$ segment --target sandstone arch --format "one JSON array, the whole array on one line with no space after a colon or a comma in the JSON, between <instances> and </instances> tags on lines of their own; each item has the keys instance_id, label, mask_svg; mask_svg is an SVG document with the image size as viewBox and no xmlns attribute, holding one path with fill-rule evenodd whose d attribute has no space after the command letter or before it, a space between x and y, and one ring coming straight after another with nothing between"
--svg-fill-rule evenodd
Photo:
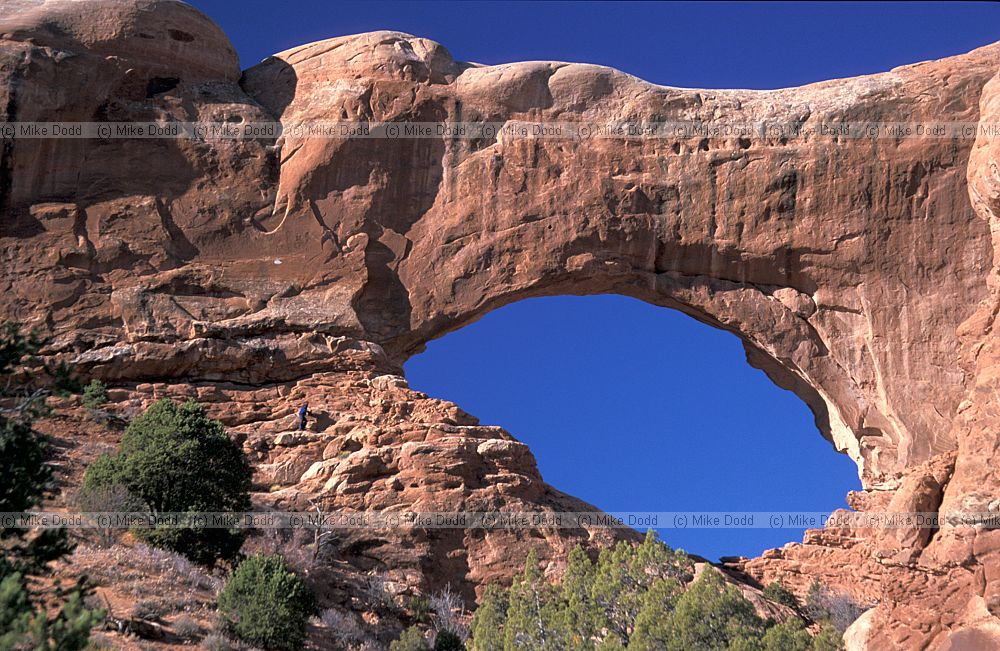
<instances>
[{"instance_id":1,"label":"sandstone arch","mask_svg":"<svg viewBox=\"0 0 1000 651\"><path fill-rule=\"evenodd\" d=\"M743 337L751 360L810 404L823 431L858 462L866 491L854 499L857 508L996 508L997 408L995 375L997 140L981 133L979 140L782 138L409 140L282 138L233 141L19 140L4 142L0 170L3 314L54 334L51 350L143 397L158 392L196 393L240 426L248 422L225 402L263 387L268 418L279 418L286 384L307 388L329 373L359 374L367 385L336 385L346 395L363 394L403 422L434 413L448 429L433 430L436 454L465 463L463 481L475 482L480 462L522 478L517 499L547 506L567 498L542 485L527 451L500 433L478 427L451 407L429 406L386 377L426 341L516 298L543 294L617 292L679 309ZM204 120L232 122L475 120L698 120L710 124L772 120L808 126L837 121L989 122L997 117L999 45L874 75L776 91L691 90L660 87L599 66L541 62L486 67L454 61L440 44L390 31L333 39L288 50L243 73L216 25L181 3L153 0L91 2L85 14L72 2L8 0L0 17L0 103L5 121ZM859 563L865 574L840 580L881 599L876 633L885 644L946 644L951 630L995 628L1000 602L996 531L948 531L913 542L821 531L800 547L749 562L741 569L760 579L794 567L802 578ZM358 482L392 482L383 469L416 458L405 428L364 438ZM428 559L465 548L470 581L503 574L504 545L453 538L433 543ZM178 80L162 93L149 93L151 79ZM322 491L298 469L293 486ZM371 499L405 499L389 490ZM331 491L330 500L362 499Z\"/></svg>"},{"instance_id":2,"label":"sandstone arch","mask_svg":"<svg viewBox=\"0 0 1000 651\"><path fill-rule=\"evenodd\" d=\"M986 224L974 214L963 190L969 141L868 141L817 137L800 140L716 138L570 142L559 140L447 141L426 179L404 169L412 158L391 163L397 144L288 140L277 190L288 206L326 201L341 236L364 233L369 257L378 246L392 270L366 283L364 292L395 283L397 291L354 311L396 359L419 347L421 342L517 297L553 293L618 292L681 309L742 336L750 358L780 384L796 391L816 413L818 426L876 482L955 446L949 427L968 385L968 372L952 366L961 345L955 331L986 295L981 276L990 254ZM817 124L857 118L978 121L978 91L995 72L996 48L984 48L964 61L959 81L949 60L902 68L891 73L782 91L689 91L657 87L610 69L575 64L531 63L482 68L453 62L437 44L390 32L297 47L246 72L243 87L266 107L272 95L293 99L274 110L286 124L348 115L385 120L422 120L428 114L453 120L689 120ZM428 197L417 218L387 223L380 193L397 198L402 185L410 195ZM385 183L367 177L343 188L359 147L381 163ZM975 298L962 307L944 299L956 293ZM314 100L334 85L334 102ZM417 88L408 100L399 100L401 86ZM371 198L348 196L362 187L374 192Z\"/></svg>"}]
</instances>

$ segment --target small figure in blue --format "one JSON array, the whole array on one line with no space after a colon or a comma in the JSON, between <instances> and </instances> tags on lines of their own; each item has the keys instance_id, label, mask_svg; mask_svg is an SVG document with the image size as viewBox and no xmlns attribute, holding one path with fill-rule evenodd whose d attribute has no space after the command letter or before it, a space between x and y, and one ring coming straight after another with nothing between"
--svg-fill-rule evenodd
<instances>
[{"instance_id":1,"label":"small figure in blue","mask_svg":"<svg viewBox=\"0 0 1000 651\"><path fill-rule=\"evenodd\" d=\"M307 419L308 415L308 404L303 404L298 411L299 422L298 425L299 425L298 429L301 431L305 429Z\"/></svg>"}]
</instances>

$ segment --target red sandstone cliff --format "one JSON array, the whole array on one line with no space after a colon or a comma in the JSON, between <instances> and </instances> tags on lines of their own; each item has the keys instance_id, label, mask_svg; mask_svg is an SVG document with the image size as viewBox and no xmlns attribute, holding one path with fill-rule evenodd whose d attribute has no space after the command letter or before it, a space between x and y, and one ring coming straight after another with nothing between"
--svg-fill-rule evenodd
<instances>
[{"instance_id":1,"label":"red sandstone cliff","mask_svg":"<svg viewBox=\"0 0 1000 651\"><path fill-rule=\"evenodd\" d=\"M998 510L1000 483L993 466L1000 455L1000 352L991 333L999 307L1000 145L984 133L978 138L888 138L492 139L7 139L0 160L0 247L4 261L0 312L54 336L49 352L115 384L125 405L164 395L195 396L240 435L257 464L261 500L286 508L314 497L330 508L422 510L589 509L544 483L526 446L451 405L408 390L400 364L428 341L501 305L527 296L616 292L682 311L741 336L749 361L811 406L821 433L858 463L865 490L851 498L860 511ZM4 0L0 14L0 107L4 121L389 122L591 120L818 123L934 121L1000 123L1000 45L880 74L775 91L688 90L656 86L606 67L543 62L482 66L454 61L440 44L391 31L338 38L294 48L241 73L235 53L219 29L190 6L163 0L73 2ZM1000 646L1000 531L965 528L890 532L825 530L737 567L759 581L781 576L800 592L816 576L877 604L848 633L853 648L961 649ZM529 545L553 559L578 540L606 541L604 530L481 534L446 530L357 536L343 542L342 555L361 568L388 567L400 582L426 586L460 577L471 586L512 574ZM314 432L278 443L295 403L306 397L322 415Z\"/></svg>"}]
</instances>

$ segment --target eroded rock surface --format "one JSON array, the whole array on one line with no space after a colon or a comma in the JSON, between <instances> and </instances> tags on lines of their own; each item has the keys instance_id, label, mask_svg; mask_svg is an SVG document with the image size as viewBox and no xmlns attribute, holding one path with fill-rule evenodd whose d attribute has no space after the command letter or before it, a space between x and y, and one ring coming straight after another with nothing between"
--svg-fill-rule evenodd
<instances>
[{"instance_id":1,"label":"eroded rock surface","mask_svg":"<svg viewBox=\"0 0 1000 651\"><path fill-rule=\"evenodd\" d=\"M148 384L169 395L195 394L244 433L277 504L315 497L336 508L410 507L436 497L452 507L483 505L559 508L576 502L543 484L529 452L508 434L461 416L421 415L422 398L390 379L425 342L516 299L537 295L620 293L685 312L742 337L749 361L810 405L820 431L857 462L866 491L852 498L857 509L998 509L1000 353L992 333L999 304L1000 144L981 130L979 139L792 137L658 139L326 139L5 139L0 164L1 312L54 336L50 352L135 393ZM0 12L0 107L7 122L51 121L384 122L683 120L717 125L767 120L811 126L834 122L1000 122L1000 45L880 74L775 91L686 90L657 86L605 67L542 62L487 66L458 62L440 44L391 31L336 38L285 51L242 73L232 48L217 26L183 3L156 0L91 2L6 0ZM994 530L947 529L922 532L823 531L739 566L758 581L784 575L800 591L817 576L877 605L851 633L852 644L878 648L961 648L969 640L1000 639L1000 540ZM513 544L501 535L358 543L370 562L405 567L417 584L441 568L470 583L511 575L528 543L554 553L596 532L574 532ZM308 387L315 408L337 415L306 439L289 438L248 416L258 391L269 415L290 399L289 385Z\"/></svg>"},{"instance_id":2,"label":"eroded rock surface","mask_svg":"<svg viewBox=\"0 0 1000 651\"><path fill-rule=\"evenodd\" d=\"M473 587L507 579L532 547L544 550L550 572L560 572L561 562L575 545L609 545L621 537L639 538L638 534L608 529L514 529L489 536L485 530L419 527L409 514L463 512L592 512L598 509L548 486L542 479L531 451L500 427L485 426L453 404L411 390L403 376L369 370L316 373L298 381L258 387L223 382L199 383L153 382L121 387L113 397L119 410L141 412L152 400L168 397L178 400L194 399L209 405L243 447L255 467L255 508L311 512L373 511L398 514L402 527L359 529L338 526L323 547L323 555L362 572L384 572L401 590L413 586L426 595L449 585L474 600ZM297 406L308 402L312 412L306 431L297 431ZM339 595L348 604L350 595Z\"/></svg>"}]
</instances>

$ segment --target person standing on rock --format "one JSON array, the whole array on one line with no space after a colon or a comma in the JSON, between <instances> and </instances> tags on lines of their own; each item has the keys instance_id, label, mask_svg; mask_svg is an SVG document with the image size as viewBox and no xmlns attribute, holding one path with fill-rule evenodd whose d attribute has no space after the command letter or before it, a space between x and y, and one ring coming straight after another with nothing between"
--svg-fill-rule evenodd
<instances>
[{"instance_id":1,"label":"person standing on rock","mask_svg":"<svg viewBox=\"0 0 1000 651\"><path fill-rule=\"evenodd\" d=\"M303 404L298 411L298 415L299 419L298 428L302 432L305 428L308 415L308 404Z\"/></svg>"}]
</instances>

